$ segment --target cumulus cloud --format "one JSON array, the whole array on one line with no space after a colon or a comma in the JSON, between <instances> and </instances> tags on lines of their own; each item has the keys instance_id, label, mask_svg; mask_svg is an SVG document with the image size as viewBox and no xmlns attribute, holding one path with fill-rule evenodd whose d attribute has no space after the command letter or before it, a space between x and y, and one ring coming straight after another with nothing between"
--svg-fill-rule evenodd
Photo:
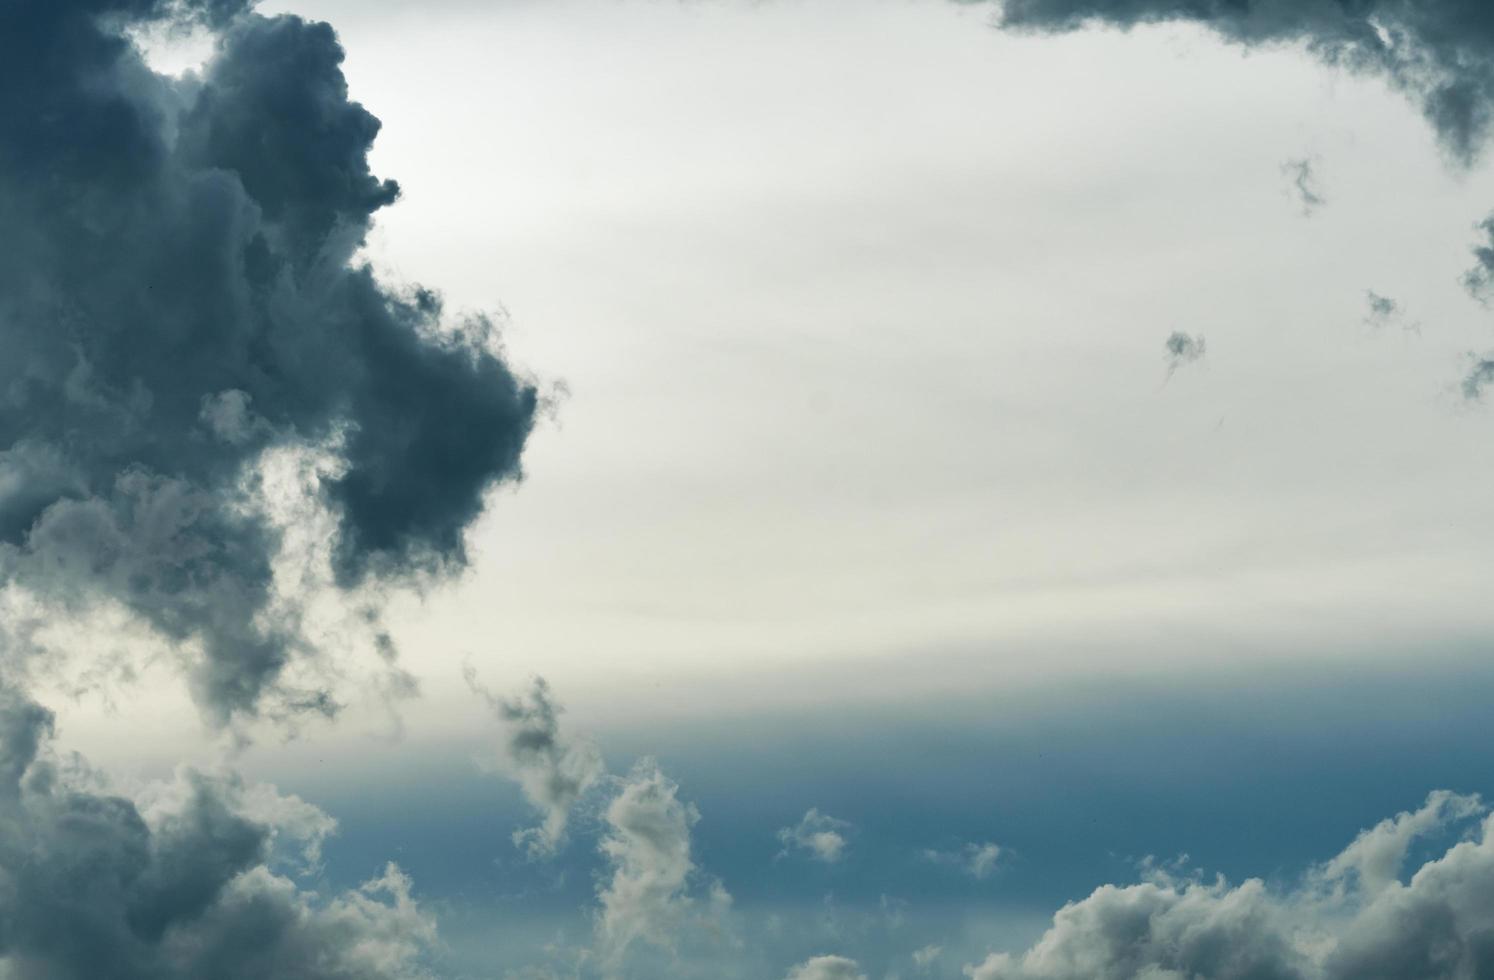
<instances>
[{"instance_id":1,"label":"cumulus cloud","mask_svg":"<svg viewBox=\"0 0 1494 980\"><path fill-rule=\"evenodd\" d=\"M1395 816L1362 833L1341 854L1311 871L1301 886L1281 892L1253 878L1233 887L1222 879L1209 882L1155 870L1134 886L1106 885L1058 912L1046 933L1023 954L996 953L964 970L971 980L1119 980L1142 977L1270 978L1274 980L1452 980L1486 975L1494 961L1494 819L1485 818L1471 833L1402 881L1401 874L1412 840L1438 832L1446 833L1486 811L1477 798L1441 791L1432 793L1421 808Z\"/></svg>"},{"instance_id":2,"label":"cumulus cloud","mask_svg":"<svg viewBox=\"0 0 1494 980\"><path fill-rule=\"evenodd\" d=\"M600 753L594 744L564 737L560 728L561 709L544 678L535 678L530 690L522 697L509 699L493 695L479 684L470 664L463 670L470 688L483 696L507 730L501 761L507 773L518 782L526 800L543 816L541 825L515 832L514 843L536 857L553 855L563 840L572 808L605 773Z\"/></svg>"},{"instance_id":3,"label":"cumulus cloud","mask_svg":"<svg viewBox=\"0 0 1494 980\"><path fill-rule=\"evenodd\" d=\"M1251 880L1236 888L1193 882L1180 884L1163 879L1126 887L1104 886L1084 900L1064 908L1055 917L1052 926L1032 949L1016 957L1001 952L964 971L973 980L1132 980L1137 977L1292 978L1303 976L1292 936L1291 918L1268 897L1263 884Z\"/></svg>"},{"instance_id":4,"label":"cumulus cloud","mask_svg":"<svg viewBox=\"0 0 1494 980\"><path fill-rule=\"evenodd\" d=\"M1318 874L1341 892L1353 884L1362 894L1377 895L1396 882L1410 847L1416 839L1442 830L1451 823L1482 813L1485 809L1478 795L1461 795L1446 791L1434 791L1420 809L1400 813L1363 832L1342 852L1322 867Z\"/></svg>"},{"instance_id":5,"label":"cumulus cloud","mask_svg":"<svg viewBox=\"0 0 1494 980\"><path fill-rule=\"evenodd\" d=\"M195 658L194 690L210 719L254 714L273 695L285 711L333 709L326 692L285 690L286 665L313 649L293 613L275 608L274 567L285 531L261 505L256 471L265 452L288 445L315 447L334 459L307 491L331 515L330 578L340 590L463 565L463 535L494 483L515 477L537 405L537 391L506 364L492 324L480 317L452 319L428 289L390 290L354 257L376 212L396 200L398 185L372 175L367 158L379 121L349 97L332 28L291 16L259 17L245 0L58 0L0 7L0 215L9 248L0 276L0 407L0 572L7 581L64 602L106 601L123 605ZM161 21L196 25L217 37L214 52L201 71L178 78L153 73L130 38Z\"/></svg>"},{"instance_id":6,"label":"cumulus cloud","mask_svg":"<svg viewBox=\"0 0 1494 980\"><path fill-rule=\"evenodd\" d=\"M427 976L423 963L436 938L433 923L412 899L410 880L391 864L361 888L323 899L301 888L280 869L282 844L290 842L312 859L333 822L306 802L226 777L184 770L173 783L155 788L142 801L103 791L100 777L52 755L52 714L9 687L0 691L0 974L20 980L91 980L98 977L146 980L277 977L293 980L413 980Z\"/></svg>"},{"instance_id":7,"label":"cumulus cloud","mask_svg":"<svg viewBox=\"0 0 1494 980\"><path fill-rule=\"evenodd\" d=\"M678 784L666 777L650 759L636 765L605 812L607 833L599 846L612 871L599 890L598 946L604 962L615 968L629 948L641 941L668 951L675 947L677 933L695 905L688 889L696 868L691 852L691 830L700 817L694 806L678 799ZM724 901L724 888L715 901Z\"/></svg>"},{"instance_id":8,"label":"cumulus cloud","mask_svg":"<svg viewBox=\"0 0 1494 980\"><path fill-rule=\"evenodd\" d=\"M1301 209L1303 216L1310 216L1326 202L1319 185L1313 161L1307 158L1297 158L1283 162L1281 168L1282 174L1288 178L1291 192Z\"/></svg>"},{"instance_id":9,"label":"cumulus cloud","mask_svg":"<svg viewBox=\"0 0 1494 980\"><path fill-rule=\"evenodd\" d=\"M786 976L786 980L867 980L856 961L840 956L826 955L814 957L791 968Z\"/></svg>"},{"instance_id":10,"label":"cumulus cloud","mask_svg":"<svg viewBox=\"0 0 1494 980\"><path fill-rule=\"evenodd\" d=\"M998 844L988 842L969 842L957 850L945 851L934 849L927 849L923 853L925 859L934 863L959 869L978 880L983 880L993 874L1004 851Z\"/></svg>"},{"instance_id":11,"label":"cumulus cloud","mask_svg":"<svg viewBox=\"0 0 1494 980\"><path fill-rule=\"evenodd\" d=\"M816 808L810 808L796 826L780 828L777 836L785 847L779 856L785 856L795 850L803 851L814 859L828 864L839 862L844 856L848 844L847 833L853 828L850 823L822 813Z\"/></svg>"}]
</instances>

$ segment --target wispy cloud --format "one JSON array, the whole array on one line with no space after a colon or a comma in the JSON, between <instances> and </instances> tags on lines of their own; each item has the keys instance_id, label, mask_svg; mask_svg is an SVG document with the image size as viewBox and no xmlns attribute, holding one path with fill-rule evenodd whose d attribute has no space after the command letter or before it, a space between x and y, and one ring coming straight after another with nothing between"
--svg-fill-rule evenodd
<instances>
[{"instance_id":1,"label":"wispy cloud","mask_svg":"<svg viewBox=\"0 0 1494 980\"><path fill-rule=\"evenodd\" d=\"M1289 188L1304 217L1308 217L1325 204L1326 200L1320 187L1314 163L1310 158L1294 158L1281 163L1281 171L1289 180Z\"/></svg>"},{"instance_id":2,"label":"wispy cloud","mask_svg":"<svg viewBox=\"0 0 1494 980\"><path fill-rule=\"evenodd\" d=\"M1201 335L1192 335L1179 331L1175 331L1164 341L1164 355L1167 362L1167 378L1170 379L1176 371L1185 366L1200 361L1205 357L1207 350L1205 338Z\"/></svg>"},{"instance_id":3,"label":"wispy cloud","mask_svg":"<svg viewBox=\"0 0 1494 980\"><path fill-rule=\"evenodd\" d=\"M955 850L944 851L935 849L927 849L922 853L925 859L936 864L956 868L978 880L985 880L995 872L1004 850L998 844L987 842L970 842Z\"/></svg>"},{"instance_id":4,"label":"wispy cloud","mask_svg":"<svg viewBox=\"0 0 1494 980\"><path fill-rule=\"evenodd\" d=\"M542 823L537 827L515 831L513 842L534 857L553 855L564 840L571 810L588 790L605 774L600 752L592 742L564 737L560 725L561 709L544 678L535 678L528 693L516 698L498 697L481 685L471 664L464 666L464 676L470 688L482 696L505 727L506 735L501 752L501 766L519 785L526 800L542 814Z\"/></svg>"},{"instance_id":5,"label":"wispy cloud","mask_svg":"<svg viewBox=\"0 0 1494 980\"><path fill-rule=\"evenodd\" d=\"M850 823L822 813L816 808L810 808L797 825L781 828L778 832L778 837L784 848L779 856L785 856L795 850L805 852L814 859L827 864L837 863L843 858L849 843L847 835L852 828Z\"/></svg>"}]
</instances>

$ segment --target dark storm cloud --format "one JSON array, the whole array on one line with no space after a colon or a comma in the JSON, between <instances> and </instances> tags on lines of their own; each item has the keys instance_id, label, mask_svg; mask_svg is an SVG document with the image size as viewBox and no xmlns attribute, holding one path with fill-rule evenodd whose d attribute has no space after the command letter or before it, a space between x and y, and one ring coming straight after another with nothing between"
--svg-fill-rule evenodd
<instances>
[{"instance_id":1,"label":"dark storm cloud","mask_svg":"<svg viewBox=\"0 0 1494 980\"><path fill-rule=\"evenodd\" d=\"M305 815L319 812L295 799L272 796L268 808L236 779L185 771L160 806L147 810L133 800L99 791L96 779L59 762L49 750L53 716L13 690L0 690L0 963L6 976L22 980L173 980L275 977L287 980L391 980L421 976L420 959L434 938L433 927L410 899L408 881L392 866L362 889L321 901L273 869L280 837L306 832ZM331 826L324 817L309 824L313 837Z\"/></svg>"},{"instance_id":2,"label":"dark storm cloud","mask_svg":"<svg viewBox=\"0 0 1494 980\"><path fill-rule=\"evenodd\" d=\"M478 317L453 325L429 291L390 292L353 258L377 210L396 200L398 187L371 174L366 156L380 123L348 95L333 29L289 16L264 18L229 0L17 0L0 6L0 220L6 250L0 273L0 564L12 580L53 595L117 599L173 639L202 644L198 699L219 720L256 710L300 645L293 622L268 623L272 565L280 543L274 524L252 505L254 463L267 448L286 445L329 447L338 461L315 489L337 518L331 563L339 586L461 566L464 534L495 482L515 477L536 406L536 390L505 366L490 324ZM126 31L161 18L196 21L219 32L218 51L200 74L172 80L149 71ZM325 693L300 691L285 702L330 710Z\"/></svg>"},{"instance_id":3,"label":"dark storm cloud","mask_svg":"<svg viewBox=\"0 0 1494 980\"><path fill-rule=\"evenodd\" d=\"M1165 21L1199 22L1229 41L1242 44L1301 43L1326 63L1380 75L1415 101L1453 158L1471 163L1488 139L1494 112L1494 7L1482 0L1006 0L1000 6L1000 23L1013 30L1069 31L1094 23L1124 28Z\"/></svg>"}]
</instances>

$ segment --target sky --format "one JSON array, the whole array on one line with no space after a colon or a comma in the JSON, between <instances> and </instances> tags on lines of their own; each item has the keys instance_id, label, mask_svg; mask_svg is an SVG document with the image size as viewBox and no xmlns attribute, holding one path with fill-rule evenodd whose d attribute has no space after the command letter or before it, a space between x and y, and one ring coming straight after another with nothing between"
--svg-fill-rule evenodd
<instances>
[{"instance_id":1,"label":"sky","mask_svg":"<svg viewBox=\"0 0 1494 980\"><path fill-rule=\"evenodd\" d=\"M1494 824L1489 823L1489 486L1494 177L1484 159L1494 114L1494 18L1477 3L847 0L263 0L25 0L0 11L0 219L12 259L0 282L0 606L0 977L895 980L1494 978Z\"/></svg>"}]
</instances>

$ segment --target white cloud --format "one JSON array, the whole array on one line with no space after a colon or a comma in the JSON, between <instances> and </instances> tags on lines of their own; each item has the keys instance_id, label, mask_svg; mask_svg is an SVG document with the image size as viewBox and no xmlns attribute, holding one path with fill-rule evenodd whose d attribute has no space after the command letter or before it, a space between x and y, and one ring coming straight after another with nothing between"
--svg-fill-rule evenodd
<instances>
[{"instance_id":1,"label":"white cloud","mask_svg":"<svg viewBox=\"0 0 1494 980\"><path fill-rule=\"evenodd\" d=\"M1441 791L1432 793L1422 808L1390 819L1363 833L1343 852L1315 870L1301 888L1275 892L1256 878L1232 887L1222 879L1208 882L1154 870L1140 883L1128 886L1106 885L1058 912L1046 933L1023 954L996 953L964 970L970 980L1155 980L1191 977L1285 980L1453 980L1486 975L1494 949L1494 821L1487 818L1474 833L1416 871L1406 883L1398 878L1412 839L1453 825L1485 810L1476 798Z\"/></svg>"},{"instance_id":2,"label":"white cloud","mask_svg":"<svg viewBox=\"0 0 1494 980\"><path fill-rule=\"evenodd\" d=\"M796 849L805 851L816 860L826 863L837 863L843 858L848 844L847 833L852 827L851 823L821 813L817 808L810 808L797 825L780 829L777 836L784 846L783 856Z\"/></svg>"},{"instance_id":3,"label":"white cloud","mask_svg":"<svg viewBox=\"0 0 1494 980\"><path fill-rule=\"evenodd\" d=\"M1341 891L1351 879L1366 893L1379 893L1396 881L1410 845L1416 838L1441 830L1450 823L1480 813L1484 808L1478 796L1437 791L1430 794L1424 806L1415 811L1400 813L1363 832L1341 853L1322 867L1320 876Z\"/></svg>"},{"instance_id":4,"label":"white cloud","mask_svg":"<svg viewBox=\"0 0 1494 980\"><path fill-rule=\"evenodd\" d=\"M604 814L609 831L601 844L601 851L611 864L612 874L598 893L602 908L598 924L599 944L604 960L615 964L633 943L642 940L665 949L673 949L675 932L691 904L686 889L695 866L691 856L690 831L700 817L693 805L678 800L678 785L664 775L652 761L644 761L633 770Z\"/></svg>"}]
</instances>

